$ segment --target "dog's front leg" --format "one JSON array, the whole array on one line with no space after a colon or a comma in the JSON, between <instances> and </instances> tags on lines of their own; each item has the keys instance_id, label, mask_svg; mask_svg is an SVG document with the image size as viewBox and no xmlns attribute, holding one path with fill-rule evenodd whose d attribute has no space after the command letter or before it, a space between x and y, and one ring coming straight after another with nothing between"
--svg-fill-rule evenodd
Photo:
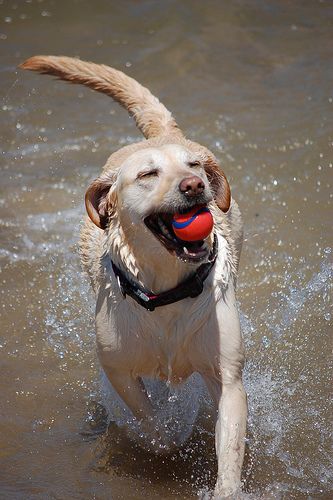
<instances>
[{"instance_id":1,"label":"dog's front leg","mask_svg":"<svg viewBox=\"0 0 333 500\"><path fill-rule=\"evenodd\" d=\"M218 463L218 476L214 494L218 498L222 498L234 495L240 490L241 482L240 484L241 472L244 455L247 411L246 396L241 380L235 380L223 384L222 393L219 405L218 415L215 438Z\"/></svg>"},{"instance_id":2,"label":"dog's front leg","mask_svg":"<svg viewBox=\"0 0 333 500\"><path fill-rule=\"evenodd\" d=\"M104 365L103 368L110 382L115 390L134 415L139 420L148 420L153 417L153 410L141 378L134 378L129 374L116 371Z\"/></svg>"},{"instance_id":3,"label":"dog's front leg","mask_svg":"<svg viewBox=\"0 0 333 500\"><path fill-rule=\"evenodd\" d=\"M153 408L147 394L143 383L141 377L133 378L129 373L119 372L104 365L103 368L110 382L115 390L130 410L140 423L140 429L142 433L143 442L144 446L157 453L162 453L166 451L165 441L162 429L157 428Z\"/></svg>"},{"instance_id":4,"label":"dog's front leg","mask_svg":"<svg viewBox=\"0 0 333 500\"><path fill-rule=\"evenodd\" d=\"M241 488L241 472L244 456L247 413L247 400L242 381L242 370L244 358L239 322L233 293L227 295L224 302L217 309L219 331L216 336L218 343L217 349L219 353L216 359L215 376L204 376L207 386L216 406L217 412L217 418L215 434L216 451L218 463L218 475L214 493L215 498L236 498Z\"/></svg>"},{"instance_id":5,"label":"dog's front leg","mask_svg":"<svg viewBox=\"0 0 333 500\"><path fill-rule=\"evenodd\" d=\"M217 419L215 429L215 444L218 463L218 475L214 493L214 498L233 498L240 490L241 482L240 482L243 459L244 455L247 409L246 396L241 379L236 379L223 384L221 379L204 376L205 381L212 398L217 411Z\"/></svg>"}]
</instances>

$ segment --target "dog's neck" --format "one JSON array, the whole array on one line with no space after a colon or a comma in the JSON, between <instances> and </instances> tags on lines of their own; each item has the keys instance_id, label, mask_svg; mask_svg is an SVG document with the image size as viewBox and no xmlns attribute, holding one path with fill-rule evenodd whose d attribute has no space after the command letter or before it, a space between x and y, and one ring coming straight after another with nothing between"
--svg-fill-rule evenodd
<instances>
[{"instance_id":1,"label":"dog's neck","mask_svg":"<svg viewBox=\"0 0 333 500\"><path fill-rule=\"evenodd\" d=\"M109 229L109 233L107 239L107 250L114 264L122 270L130 280L134 280L144 288L155 293L159 293L173 288L177 286L195 271L201 265L183 262L175 256L171 255L151 233L148 229L139 226L133 227L128 232L124 229L128 225L114 221Z\"/></svg>"}]
</instances>

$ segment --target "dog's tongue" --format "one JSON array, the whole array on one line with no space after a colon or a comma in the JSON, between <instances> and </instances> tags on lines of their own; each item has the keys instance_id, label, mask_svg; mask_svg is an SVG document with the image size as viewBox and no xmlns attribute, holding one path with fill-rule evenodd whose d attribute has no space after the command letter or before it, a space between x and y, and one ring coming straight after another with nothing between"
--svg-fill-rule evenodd
<instances>
[{"instance_id":1,"label":"dog's tongue","mask_svg":"<svg viewBox=\"0 0 333 500\"><path fill-rule=\"evenodd\" d=\"M172 221L172 227L175 234L180 240L193 242L203 240L212 232L214 222L211 213L207 207L201 205L193 208L184 214L175 214Z\"/></svg>"}]
</instances>

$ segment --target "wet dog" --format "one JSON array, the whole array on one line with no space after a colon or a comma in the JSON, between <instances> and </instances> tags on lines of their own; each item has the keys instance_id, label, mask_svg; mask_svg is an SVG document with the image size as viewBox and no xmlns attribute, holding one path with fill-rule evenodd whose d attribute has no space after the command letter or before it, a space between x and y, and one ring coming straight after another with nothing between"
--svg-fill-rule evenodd
<instances>
[{"instance_id":1,"label":"wet dog","mask_svg":"<svg viewBox=\"0 0 333 500\"><path fill-rule=\"evenodd\" d=\"M23 63L22 68L49 74L74 83L80 83L112 97L128 110L146 139L121 149L110 156L101 174L88 188L85 199L88 214L81 235L81 258L96 294L96 331L98 355L103 368L112 385L137 419L157 451L171 447L167 437L154 419L154 412L141 377L159 378L178 385L196 371L204 379L216 408L216 451L219 469L214 495L222 499L240 491L247 413L246 397L242 382L244 355L235 296L236 278L242 242L242 223L237 203L231 198L229 184L214 155L206 148L185 138L169 111L145 88L133 79L112 68L66 57L36 56ZM173 214L190 210L197 205L209 207L214 219L214 231L204 240L193 242L183 241L176 237L171 224Z\"/></svg>"}]
</instances>

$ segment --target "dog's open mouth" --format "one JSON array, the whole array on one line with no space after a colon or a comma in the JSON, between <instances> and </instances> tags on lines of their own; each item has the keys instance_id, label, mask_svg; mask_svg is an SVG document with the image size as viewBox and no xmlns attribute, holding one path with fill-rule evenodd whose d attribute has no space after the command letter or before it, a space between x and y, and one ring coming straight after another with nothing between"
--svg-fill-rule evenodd
<instances>
[{"instance_id":1,"label":"dog's open mouth","mask_svg":"<svg viewBox=\"0 0 333 500\"><path fill-rule=\"evenodd\" d=\"M189 262L198 262L204 260L209 254L210 249L205 240L193 241L184 241L178 238L173 231L172 224L173 214L169 213L158 213L150 215L144 219L145 224L148 228L170 253L175 255L182 260Z\"/></svg>"}]
</instances>

